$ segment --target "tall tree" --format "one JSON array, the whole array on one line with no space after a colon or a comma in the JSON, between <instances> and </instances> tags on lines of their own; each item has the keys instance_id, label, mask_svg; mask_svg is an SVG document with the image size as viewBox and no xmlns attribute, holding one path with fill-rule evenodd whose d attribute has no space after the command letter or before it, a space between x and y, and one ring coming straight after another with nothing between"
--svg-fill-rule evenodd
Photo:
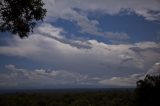
<instances>
[{"instance_id":1,"label":"tall tree","mask_svg":"<svg viewBox=\"0 0 160 106\"><path fill-rule=\"evenodd\" d=\"M47 10L43 8L44 4L42 1L43 0L0 0L0 31L3 32L8 31L14 34L18 34L21 38L24 37L28 37L29 32L33 32L33 29L36 24L37 21L41 20L45 17L46 11Z\"/></svg>"},{"instance_id":2,"label":"tall tree","mask_svg":"<svg viewBox=\"0 0 160 106\"><path fill-rule=\"evenodd\" d=\"M144 80L141 80L137 82L137 88L135 90L134 105L135 106L160 106L160 100L159 102L160 96L160 75L154 76L147 75Z\"/></svg>"}]
</instances>

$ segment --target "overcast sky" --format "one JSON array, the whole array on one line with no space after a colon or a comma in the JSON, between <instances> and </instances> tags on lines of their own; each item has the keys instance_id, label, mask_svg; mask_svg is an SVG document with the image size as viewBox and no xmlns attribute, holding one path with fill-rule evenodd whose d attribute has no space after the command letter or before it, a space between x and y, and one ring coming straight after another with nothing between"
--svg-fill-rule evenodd
<instances>
[{"instance_id":1,"label":"overcast sky","mask_svg":"<svg viewBox=\"0 0 160 106\"><path fill-rule=\"evenodd\" d=\"M160 0L43 0L45 3L45 7L47 10L47 14L43 22L39 22L34 31L34 33L30 33L29 37L21 40L17 35L13 35L9 33L0 33L0 89L21 88L67 88L74 87L78 88L93 87L134 87L137 81L144 78L146 74L156 75L160 73Z\"/></svg>"}]
</instances>

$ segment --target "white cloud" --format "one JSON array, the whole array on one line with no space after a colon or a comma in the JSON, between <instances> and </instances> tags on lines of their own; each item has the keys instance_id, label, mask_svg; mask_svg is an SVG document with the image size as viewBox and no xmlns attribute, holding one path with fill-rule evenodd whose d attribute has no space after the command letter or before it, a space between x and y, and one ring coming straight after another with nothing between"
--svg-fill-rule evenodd
<instances>
[{"instance_id":1,"label":"white cloud","mask_svg":"<svg viewBox=\"0 0 160 106\"><path fill-rule=\"evenodd\" d=\"M77 24L77 25L81 27L81 28L80 32L82 33L86 33L99 36L103 36L109 39L120 40L125 40L129 39L129 37L127 33L121 32L104 32L99 30L101 29L96 26L100 23L96 20L90 20L87 16L86 14L81 14L74 10L70 8L71 9L67 9L63 11L65 12L61 14L60 17L57 18L60 18L65 19L73 22L74 20Z\"/></svg>"},{"instance_id":2,"label":"white cloud","mask_svg":"<svg viewBox=\"0 0 160 106\"><path fill-rule=\"evenodd\" d=\"M74 40L65 38L62 34L64 34L63 29L59 28L57 28L49 24L43 24L35 29L35 33L30 36L29 38L25 39L21 39L16 36L15 35L13 40L6 45L0 47L0 54L3 55L19 56L34 60L48 65L59 70L69 70L75 72L86 74L93 76L97 75L96 76L98 77L102 75L106 75L106 77L120 75L122 75L122 73L126 73L126 75L130 75L131 73L135 73L139 71L144 72L150 68L155 62L159 61L160 57L159 51L159 43L151 42L143 42L132 44L119 44L115 45L111 44L106 44L102 42L99 42L95 40Z\"/></svg>"},{"instance_id":3,"label":"white cloud","mask_svg":"<svg viewBox=\"0 0 160 106\"><path fill-rule=\"evenodd\" d=\"M116 15L126 10L127 11L126 14L129 13L136 13L136 14L144 17L145 19L154 21L155 20L160 20L160 1L156 0L123 0L119 1L115 0L66 0L44 0L44 1L46 5L45 6L47 9L47 16L46 21L55 21L55 20L60 18L63 19L76 22L78 26L79 26L82 28L81 32L83 32L96 35L106 36L109 38L118 38L117 33L125 36L123 38L128 39L128 36L121 33L115 32L108 35L109 32L103 32L99 31L102 30L96 26L100 23L96 20L90 19L88 17L89 12L94 12L98 11L99 13L112 15ZM120 41L122 38L123 37L120 37ZM78 10L78 11L76 10L77 8ZM111 36L112 34L113 36L113 37Z\"/></svg>"},{"instance_id":4,"label":"white cloud","mask_svg":"<svg viewBox=\"0 0 160 106\"><path fill-rule=\"evenodd\" d=\"M47 64L58 70L59 71L54 70L50 71L50 70L41 69L29 70L16 68L14 65L9 65L5 67L11 70L17 70L9 73L9 75L0 73L0 77L1 85L7 84L4 79L15 86L18 83L11 83L14 81L23 84L23 81L20 81L21 78L25 78L26 83L31 83L27 81L35 79L32 83L36 83L40 81L43 83L47 80L48 84L56 82L57 83L62 83L79 82L83 83L83 79L89 80L93 82L99 81L101 84L120 85L125 86L130 85L134 85L136 80L140 78L142 74L134 74L137 73L145 73L151 67L152 67L149 72L155 70L159 71L159 65L157 65L160 59L160 44L155 42L150 42L150 41L131 44L106 44L102 42L98 42L97 40L76 40L68 39L64 37L65 31L61 28L54 27L50 24L44 23L37 27L34 32L29 38L25 39L21 39L15 36L12 40L8 42L8 45L4 45L0 47L0 55L19 56L36 61ZM124 32L103 32L98 26L99 22L94 19L88 18L89 12L93 12L97 11L103 14L116 15L120 13L124 10L128 10L128 12L133 12L144 17L145 19L150 20L160 20L159 10L160 12L160 2L157 0L123 0L119 1L115 0L45 0L47 11L48 9L47 16L45 22L55 21L60 18L74 22L81 27L81 32L86 33L92 34L100 36L104 36L113 42L119 42L119 40L125 40L129 39L129 35ZM92 76L88 78L87 75ZM155 63L155 66L151 66ZM18 77L18 80L15 78Z\"/></svg>"},{"instance_id":5,"label":"white cloud","mask_svg":"<svg viewBox=\"0 0 160 106\"><path fill-rule=\"evenodd\" d=\"M130 11L132 11L138 14L143 16L147 19L152 20L159 20L159 13L155 13L153 12L158 12L160 9L159 4L160 6L160 4L159 0L124 0L119 1L115 0L80 0L74 1L76 0L45 0L46 6L48 10L49 14L49 16L54 15L59 16L59 14L63 14L65 10L69 9L73 9L75 8L79 9L83 11L99 11L104 13L111 14L112 15L117 14L123 10L126 9ZM59 12L60 11L62 12Z\"/></svg>"}]
</instances>

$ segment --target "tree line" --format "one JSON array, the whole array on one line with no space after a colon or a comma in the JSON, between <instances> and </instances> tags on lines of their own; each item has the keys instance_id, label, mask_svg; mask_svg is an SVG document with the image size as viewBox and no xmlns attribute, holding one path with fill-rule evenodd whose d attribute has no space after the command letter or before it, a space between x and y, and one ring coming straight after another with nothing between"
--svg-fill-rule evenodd
<instances>
[{"instance_id":1,"label":"tree line","mask_svg":"<svg viewBox=\"0 0 160 106\"><path fill-rule=\"evenodd\" d=\"M29 92L24 93L6 94L1 94L0 97L0 106L160 106L160 100L159 102L160 94L160 75L156 76L151 76L147 75L144 80L141 80L137 82L137 87L133 90L115 90L105 91L85 92L70 92L58 93L54 92L42 93L44 92L39 93Z\"/></svg>"}]
</instances>

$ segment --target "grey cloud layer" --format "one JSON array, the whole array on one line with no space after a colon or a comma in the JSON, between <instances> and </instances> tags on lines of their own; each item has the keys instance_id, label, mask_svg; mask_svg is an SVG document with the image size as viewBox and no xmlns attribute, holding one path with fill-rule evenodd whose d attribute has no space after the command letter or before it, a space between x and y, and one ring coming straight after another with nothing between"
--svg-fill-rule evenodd
<instances>
[{"instance_id":1,"label":"grey cloud layer","mask_svg":"<svg viewBox=\"0 0 160 106\"><path fill-rule=\"evenodd\" d=\"M133 74L127 77L126 76L124 77L113 77L109 79L104 79L99 81L100 84L108 85L112 85L125 86L135 86L137 81L140 80L144 79L146 75L160 75L160 63L158 62L156 63L145 73Z\"/></svg>"},{"instance_id":2,"label":"grey cloud layer","mask_svg":"<svg viewBox=\"0 0 160 106\"><path fill-rule=\"evenodd\" d=\"M16 66L12 65L6 65L5 68L5 72L0 74L0 87L3 88L13 88L20 87L18 88L25 87L29 87L27 88L34 87L43 88L44 86L47 87L51 87L49 88L55 87L58 85L69 85L67 84L74 85L75 87L76 83L78 85L84 86L89 85L95 85L104 86L102 85L111 86L123 86L125 87L130 86L134 86L136 85L136 81L143 79L148 74L152 75L156 75L160 74L160 63L155 63L152 68L147 71L146 73L132 74L126 77L127 76L121 77L117 77L115 76L110 78L100 77L94 76L96 77L92 77L88 75L82 74L75 72L68 71L64 70L50 70L40 69L30 70L18 68Z\"/></svg>"},{"instance_id":3,"label":"grey cloud layer","mask_svg":"<svg viewBox=\"0 0 160 106\"><path fill-rule=\"evenodd\" d=\"M16 66L12 65L6 65L5 73L1 73L0 76L0 87L3 88L7 87L11 88L18 87L32 87L36 86L37 87L41 87L45 86L48 87L52 87L57 85L70 84L79 84L84 83L84 82L88 77L87 75L83 75L75 72L72 72L64 70L50 70L40 69L30 70L18 68Z\"/></svg>"}]
</instances>

